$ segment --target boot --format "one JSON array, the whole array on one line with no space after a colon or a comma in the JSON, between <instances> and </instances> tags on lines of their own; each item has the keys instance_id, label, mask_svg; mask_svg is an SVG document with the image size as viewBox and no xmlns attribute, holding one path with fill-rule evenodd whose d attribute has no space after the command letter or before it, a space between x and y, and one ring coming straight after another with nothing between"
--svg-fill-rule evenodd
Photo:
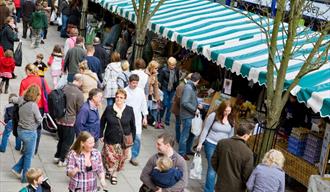
<instances>
[{"instance_id":1,"label":"boot","mask_svg":"<svg viewBox=\"0 0 330 192\"><path fill-rule=\"evenodd\" d=\"M5 85L5 92L3 93L8 94L8 91L9 83L8 81Z\"/></svg>"},{"instance_id":2,"label":"boot","mask_svg":"<svg viewBox=\"0 0 330 192\"><path fill-rule=\"evenodd\" d=\"M2 89L4 82L5 81L1 81L0 86L0 95L2 93Z\"/></svg>"}]
</instances>

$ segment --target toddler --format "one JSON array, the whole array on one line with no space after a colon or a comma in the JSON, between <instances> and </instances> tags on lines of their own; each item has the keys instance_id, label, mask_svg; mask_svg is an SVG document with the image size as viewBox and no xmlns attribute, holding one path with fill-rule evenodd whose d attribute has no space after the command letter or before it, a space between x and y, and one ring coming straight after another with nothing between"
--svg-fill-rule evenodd
<instances>
[{"instance_id":1,"label":"toddler","mask_svg":"<svg viewBox=\"0 0 330 192\"><path fill-rule=\"evenodd\" d=\"M38 53L36 57L36 61L33 63L38 69L38 74L40 77L44 77L44 74L47 69L47 65L42 61L44 57L42 53Z\"/></svg>"},{"instance_id":2,"label":"toddler","mask_svg":"<svg viewBox=\"0 0 330 192\"><path fill-rule=\"evenodd\" d=\"M6 94L8 93L9 81L9 80L13 78L13 74L15 67L15 61L13 57L13 51L9 50L6 50L4 56L5 57L0 58L0 76L2 79L1 83L0 84L0 94L2 93L2 89L4 84L5 84L5 88L4 93Z\"/></svg>"},{"instance_id":3,"label":"toddler","mask_svg":"<svg viewBox=\"0 0 330 192\"><path fill-rule=\"evenodd\" d=\"M173 167L173 163L171 159L168 157L164 157L166 156L158 158L158 159L156 163L156 167L154 168L150 174L152 182L157 186L161 188L168 188L173 186L182 178L183 174L183 172L182 171L178 169Z\"/></svg>"},{"instance_id":4,"label":"toddler","mask_svg":"<svg viewBox=\"0 0 330 192\"><path fill-rule=\"evenodd\" d=\"M28 185L20 190L20 192L36 192L40 191L45 192L49 192L51 191L51 187L48 182L48 178L44 178L43 176L43 172L41 169L37 168L30 168L26 174L27 182L28 180Z\"/></svg>"},{"instance_id":5,"label":"toddler","mask_svg":"<svg viewBox=\"0 0 330 192\"><path fill-rule=\"evenodd\" d=\"M62 50L60 45L55 45L52 53L50 57L49 58L48 62L48 66L50 66L51 70L51 75L53 80L53 84L56 89L57 86L59 77L61 76L63 68L64 62Z\"/></svg>"}]
</instances>

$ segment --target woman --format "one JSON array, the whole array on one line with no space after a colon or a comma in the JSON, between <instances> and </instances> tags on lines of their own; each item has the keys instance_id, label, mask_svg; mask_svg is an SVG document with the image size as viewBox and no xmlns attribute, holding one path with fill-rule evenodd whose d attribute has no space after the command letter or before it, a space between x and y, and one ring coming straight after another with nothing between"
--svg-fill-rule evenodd
<instances>
[{"instance_id":1,"label":"woman","mask_svg":"<svg viewBox=\"0 0 330 192\"><path fill-rule=\"evenodd\" d=\"M99 82L99 80L96 73L92 72L89 68L86 59L79 64L80 75L81 73L83 77L83 80L81 88L82 91L84 96L84 100L86 101L88 97L89 91L93 89L93 88L97 88L97 86Z\"/></svg>"},{"instance_id":2,"label":"woman","mask_svg":"<svg viewBox=\"0 0 330 192\"><path fill-rule=\"evenodd\" d=\"M102 189L106 188L105 175L104 171L100 152L94 148L95 143L94 138L90 133L84 131L79 134L70 151L67 157L68 164L66 170L67 174L70 178L69 187L70 192L78 191L82 191L97 192L97 177L99 177L101 183Z\"/></svg>"},{"instance_id":3,"label":"woman","mask_svg":"<svg viewBox=\"0 0 330 192\"><path fill-rule=\"evenodd\" d=\"M123 148L123 134L126 135L132 134L134 141L136 131L134 114L132 107L125 105L125 100L127 96L126 91L122 89L118 89L116 93L115 102L112 106L107 106L102 116L101 121L101 138L104 134L104 144L102 152L103 161L106 169L106 174L110 179L111 184L116 185L118 172L123 169L125 160L128 158L129 148Z\"/></svg>"},{"instance_id":4,"label":"woman","mask_svg":"<svg viewBox=\"0 0 330 192\"><path fill-rule=\"evenodd\" d=\"M208 164L206 180L204 188L204 192L213 192L215 183L216 173L212 167L211 160L213 154L216 148L218 141L234 136L234 119L231 113L232 110L231 103L229 100L222 102L218 108L217 111L210 114L205 121L204 127L199 139L199 142L197 147L197 151L201 151L202 146L204 143L204 148Z\"/></svg>"},{"instance_id":5,"label":"woman","mask_svg":"<svg viewBox=\"0 0 330 192\"><path fill-rule=\"evenodd\" d=\"M124 88L128 86L129 78L129 77L131 74L130 70L129 72L129 66L130 68L129 62L126 60L122 61L121 64L122 72L118 74L117 81L118 88L124 89Z\"/></svg>"},{"instance_id":6,"label":"woman","mask_svg":"<svg viewBox=\"0 0 330 192\"><path fill-rule=\"evenodd\" d=\"M35 150L36 146L37 136L37 129L39 125L40 125L42 121L42 117L38 107L37 102L40 97L40 88L36 85L31 85L24 94L24 97L16 97L12 98L13 103L17 103L19 106L19 118L17 131L18 137L22 140L24 148L23 153L19 161L12 167L12 171L17 177L21 178L21 183L26 183L27 181L26 177L26 173L30 167Z\"/></svg>"},{"instance_id":7,"label":"woman","mask_svg":"<svg viewBox=\"0 0 330 192\"><path fill-rule=\"evenodd\" d=\"M19 92L19 96L22 96L27 89L33 84L37 85L39 88L41 93L40 94L40 99L37 100L39 110L42 116L43 116L44 113L48 106L47 100L45 97L45 91L46 91L48 95L50 93L50 89L47 82L43 79L38 76L38 68L33 64L27 64L25 68L25 72L27 76L21 81L20 86ZM39 126L37 132L38 134L37 141L35 149L35 153L37 153L41 135L41 126Z\"/></svg>"},{"instance_id":8,"label":"woman","mask_svg":"<svg viewBox=\"0 0 330 192\"><path fill-rule=\"evenodd\" d=\"M105 70L105 73L104 78L102 84L104 88L104 96L107 100L107 104L108 106L113 105L115 99L115 95L117 91L118 87L117 80L118 76L122 71L121 67L121 63L120 54L117 52L113 52L111 55L111 63L108 64Z\"/></svg>"},{"instance_id":9,"label":"woman","mask_svg":"<svg viewBox=\"0 0 330 192\"><path fill-rule=\"evenodd\" d=\"M5 24L1 32L1 36L0 38L2 46L4 50L4 51L9 50L15 51L14 50L14 42L19 40L16 27L15 22L13 17L10 16L5 19Z\"/></svg>"},{"instance_id":10,"label":"woman","mask_svg":"<svg viewBox=\"0 0 330 192\"><path fill-rule=\"evenodd\" d=\"M273 149L272 149L266 153L262 161L262 163L257 166L252 173L249 178L249 179L246 184L248 191L253 192L271 191L280 192L284 192L285 190L285 173L282 168L283 168L284 163L285 159L283 155L280 151Z\"/></svg>"},{"instance_id":11,"label":"woman","mask_svg":"<svg viewBox=\"0 0 330 192\"><path fill-rule=\"evenodd\" d=\"M65 56L69 49L74 47L76 42L77 37L79 34L78 29L76 28L72 28L69 33L69 37L66 39L64 47L64 56Z\"/></svg>"},{"instance_id":12,"label":"woman","mask_svg":"<svg viewBox=\"0 0 330 192\"><path fill-rule=\"evenodd\" d=\"M156 123L155 122L155 127L156 129L160 129L164 127L161 122L161 119L157 117L159 116L160 101L158 81L157 77L158 73L158 69L159 65L158 62L154 61L151 61L145 71L145 72L148 76L148 79L146 93L148 100L148 107L151 115Z\"/></svg>"}]
</instances>

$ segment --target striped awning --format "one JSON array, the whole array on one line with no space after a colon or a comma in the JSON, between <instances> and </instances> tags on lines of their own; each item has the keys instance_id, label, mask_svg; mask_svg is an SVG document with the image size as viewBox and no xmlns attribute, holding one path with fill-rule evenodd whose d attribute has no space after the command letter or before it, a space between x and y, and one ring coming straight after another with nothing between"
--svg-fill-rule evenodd
<instances>
[{"instance_id":1,"label":"striped awning","mask_svg":"<svg viewBox=\"0 0 330 192\"><path fill-rule=\"evenodd\" d=\"M265 35L261 32L260 28L247 17L222 5L205 0L166 0L165 2L152 18L148 25L149 29L169 40L174 41L186 48L196 53L204 55L205 57L237 74L263 86L266 82L267 65L268 55L268 49ZM293 95L297 96L299 102L303 102L315 112L319 112L322 117L330 117L330 61L319 69L303 77L299 83L291 92ZM290 61L286 76L286 86L290 85L293 79L297 74L308 54L312 49L316 41L319 34L312 31L306 28L299 28L295 44L296 50ZM136 23L136 17L131 0L94 0L107 10ZM245 12L264 27L272 30L272 21L270 18L262 17L252 13ZM276 58L276 65L280 66L280 57L284 49L283 44L286 39L286 34L280 31L278 39L278 50L279 57ZM324 43L330 40L330 34L325 38ZM287 28L287 24L283 24L280 29ZM158 0L150 8L154 9ZM325 46L322 46L319 51L325 50Z\"/></svg>"}]
</instances>

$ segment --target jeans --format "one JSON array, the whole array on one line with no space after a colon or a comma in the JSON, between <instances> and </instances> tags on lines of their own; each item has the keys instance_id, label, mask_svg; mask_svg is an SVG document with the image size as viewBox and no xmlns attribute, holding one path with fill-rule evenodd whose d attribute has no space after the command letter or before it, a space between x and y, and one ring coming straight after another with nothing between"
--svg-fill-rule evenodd
<instances>
[{"instance_id":1,"label":"jeans","mask_svg":"<svg viewBox=\"0 0 330 192\"><path fill-rule=\"evenodd\" d=\"M136 134L133 146L132 145L131 154L132 152L131 160L135 160L139 154L140 150L141 140L141 134Z\"/></svg>"},{"instance_id":2,"label":"jeans","mask_svg":"<svg viewBox=\"0 0 330 192\"><path fill-rule=\"evenodd\" d=\"M6 150L6 146L7 148L8 141L10 134L13 130L13 127L12 120L9 120L6 125L4 129L3 136L2 134L2 139L0 147L0 152L5 152ZM21 148L21 141L18 136L17 138L16 136L15 143L15 148L16 150L20 150Z\"/></svg>"},{"instance_id":3,"label":"jeans","mask_svg":"<svg viewBox=\"0 0 330 192\"><path fill-rule=\"evenodd\" d=\"M24 147L23 153L20 159L12 168L14 170L18 173L22 173L21 182L24 183L27 181L25 175L29 168L30 168L35 149L37 137L37 131L35 130L28 130L18 127L18 135L21 140L22 140Z\"/></svg>"},{"instance_id":4,"label":"jeans","mask_svg":"<svg viewBox=\"0 0 330 192\"><path fill-rule=\"evenodd\" d=\"M115 98L106 98L107 102L107 106L110 106L114 104L115 100Z\"/></svg>"},{"instance_id":5,"label":"jeans","mask_svg":"<svg viewBox=\"0 0 330 192\"><path fill-rule=\"evenodd\" d=\"M209 141L205 141L204 144L205 155L206 155L208 166L207 171L205 184L204 188L204 192L213 192L214 190L216 175L216 173L212 166L211 161L212 156L216 148L216 145L213 144L208 142Z\"/></svg>"},{"instance_id":6,"label":"jeans","mask_svg":"<svg viewBox=\"0 0 330 192\"><path fill-rule=\"evenodd\" d=\"M35 150L35 154L37 154L39 146L41 135L41 130L42 128L40 124L37 129L37 138ZM44 114L44 109L42 108L40 109L39 110L42 117Z\"/></svg>"},{"instance_id":7,"label":"jeans","mask_svg":"<svg viewBox=\"0 0 330 192\"><path fill-rule=\"evenodd\" d=\"M16 20L19 24L21 17L21 8L16 8Z\"/></svg>"},{"instance_id":8,"label":"jeans","mask_svg":"<svg viewBox=\"0 0 330 192\"><path fill-rule=\"evenodd\" d=\"M191 132L192 118L187 118L189 119L183 119L182 122L183 128L180 134L179 147L178 151L180 155L184 156L185 155L190 152L193 144L194 139L194 135Z\"/></svg>"},{"instance_id":9,"label":"jeans","mask_svg":"<svg viewBox=\"0 0 330 192\"><path fill-rule=\"evenodd\" d=\"M69 17L67 15L63 15L62 13L62 24L61 33L61 37L67 37L67 26Z\"/></svg>"},{"instance_id":10,"label":"jeans","mask_svg":"<svg viewBox=\"0 0 330 192\"><path fill-rule=\"evenodd\" d=\"M168 125L169 125L170 121L171 111L170 111L171 109L173 96L175 95L175 91L170 91L164 90L163 92L164 96L163 100L164 108L162 111L161 117L163 117L165 112L165 124Z\"/></svg>"},{"instance_id":11,"label":"jeans","mask_svg":"<svg viewBox=\"0 0 330 192\"><path fill-rule=\"evenodd\" d=\"M34 48L40 47L39 46L39 45L41 41L42 29L32 29L33 34L32 37L32 45L30 45Z\"/></svg>"},{"instance_id":12,"label":"jeans","mask_svg":"<svg viewBox=\"0 0 330 192\"><path fill-rule=\"evenodd\" d=\"M175 117L176 119L175 126L176 140L178 144L180 140L181 125L181 120L179 115L176 115Z\"/></svg>"},{"instance_id":13,"label":"jeans","mask_svg":"<svg viewBox=\"0 0 330 192\"><path fill-rule=\"evenodd\" d=\"M60 161L64 162L67 154L70 148L73 143L75 135L74 127L66 126L62 125L58 125L58 136L59 138L57 146L57 150L55 154L55 157L60 159Z\"/></svg>"}]
</instances>

